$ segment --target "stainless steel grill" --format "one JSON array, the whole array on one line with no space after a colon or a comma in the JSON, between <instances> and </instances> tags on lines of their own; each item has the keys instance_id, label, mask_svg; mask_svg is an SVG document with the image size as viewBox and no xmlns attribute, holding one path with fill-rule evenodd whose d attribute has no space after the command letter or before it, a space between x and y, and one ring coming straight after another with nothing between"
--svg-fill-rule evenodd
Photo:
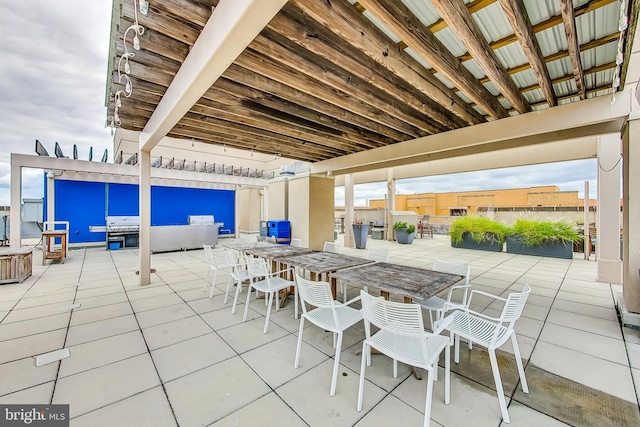
<instances>
[{"instance_id":1,"label":"stainless steel grill","mask_svg":"<svg viewBox=\"0 0 640 427\"><path fill-rule=\"evenodd\" d=\"M127 232L139 232L139 216L108 216L106 222L106 230L108 233Z\"/></svg>"}]
</instances>

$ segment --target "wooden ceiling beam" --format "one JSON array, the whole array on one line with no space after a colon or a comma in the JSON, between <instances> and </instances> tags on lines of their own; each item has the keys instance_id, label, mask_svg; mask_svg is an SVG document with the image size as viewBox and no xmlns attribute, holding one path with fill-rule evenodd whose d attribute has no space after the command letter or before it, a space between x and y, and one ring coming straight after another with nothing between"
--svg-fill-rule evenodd
<instances>
[{"instance_id":1,"label":"wooden ceiling beam","mask_svg":"<svg viewBox=\"0 0 640 427\"><path fill-rule=\"evenodd\" d=\"M476 22L467 9L462 0L432 0L432 4L449 25L458 38L467 48L478 64L498 89L515 109L522 114L530 111L531 109L528 103L523 97L515 83L506 72L496 55L487 42Z\"/></svg>"},{"instance_id":2,"label":"wooden ceiling beam","mask_svg":"<svg viewBox=\"0 0 640 427\"><path fill-rule=\"evenodd\" d=\"M471 14L472 14L494 3L499 0L475 0L466 4L466 6ZM433 33L435 33L443 29L448 27L447 22L441 18L432 24L428 26L429 30Z\"/></svg>"},{"instance_id":3,"label":"wooden ceiling beam","mask_svg":"<svg viewBox=\"0 0 640 427\"><path fill-rule=\"evenodd\" d=\"M286 8L287 12L297 16L296 20L304 20L306 15L321 25L327 28L338 37L357 50L361 52L397 77L405 81L417 90L455 114L469 124L477 124L485 120L482 116L448 88L445 84L435 77L424 73L424 67L409 55L397 47L393 42L372 23L347 2L341 1L337 2L290 0Z\"/></svg>"},{"instance_id":4,"label":"wooden ceiling beam","mask_svg":"<svg viewBox=\"0 0 640 427\"><path fill-rule=\"evenodd\" d=\"M586 89L581 61L579 43L576 29L575 18L572 0L560 0L560 5L565 33L567 40L568 49L578 93L580 99L586 99Z\"/></svg>"},{"instance_id":5,"label":"wooden ceiling beam","mask_svg":"<svg viewBox=\"0 0 640 427\"><path fill-rule=\"evenodd\" d=\"M411 13L409 9L400 2L392 2L385 0L362 0L358 2L363 6L396 35L448 79L455 84L471 99L493 118L503 118L508 116L507 111L491 94L446 48L428 29L424 24Z\"/></svg>"},{"instance_id":6,"label":"wooden ceiling beam","mask_svg":"<svg viewBox=\"0 0 640 427\"><path fill-rule=\"evenodd\" d=\"M273 95L305 107L316 110L321 114L332 117L341 123L348 123L355 133L362 135L360 142L365 146L374 147L407 139L406 135L391 129L387 128L364 117L356 115L349 111L338 108L333 105L266 78L252 78L252 72L233 65L223 74L234 80L242 81L247 79L252 82L253 87L258 90L264 90ZM156 68L149 66L148 63L156 64L163 59L150 59L156 54L141 50L140 56L136 56L129 62L132 66L132 75L145 80L145 74L149 73L149 80L164 86L168 84L179 68L180 63L176 61L170 61L165 64L164 68L160 67ZM157 55L165 55L165 51L161 49ZM137 63L138 59L143 60L145 63ZM136 89L134 84L134 95Z\"/></svg>"},{"instance_id":7,"label":"wooden ceiling beam","mask_svg":"<svg viewBox=\"0 0 640 427\"><path fill-rule=\"evenodd\" d=\"M381 135L380 142L384 142L388 139L395 141L407 140L407 136L404 134L353 112L339 107L327 101L309 95L294 88L259 74L253 70L240 67L233 63L222 76L230 80L269 94L279 97L295 104L305 106L326 115L361 128L363 133L368 135L375 134Z\"/></svg>"},{"instance_id":8,"label":"wooden ceiling beam","mask_svg":"<svg viewBox=\"0 0 640 427\"><path fill-rule=\"evenodd\" d=\"M443 126L442 130L462 127L456 116L421 93L414 90L405 90L389 78L391 73L367 57L369 64L365 64L359 57L363 56L361 52L349 45L337 42L340 39L330 37L325 28L307 18L303 23L288 17L289 10L294 7L285 6L279 15L274 18L267 27L281 36L294 43L299 47L314 53L326 61L336 64L343 70L352 73L367 83L375 87L389 97L394 98L411 107L425 116L437 121Z\"/></svg>"},{"instance_id":9,"label":"wooden ceiling beam","mask_svg":"<svg viewBox=\"0 0 640 427\"><path fill-rule=\"evenodd\" d=\"M534 32L526 9L523 0L500 0L500 3L507 17L534 72L542 89L549 106L553 106L557 105L557 100L552 85L550 76L539 44Z\"/></svg>"},{"instance_id":10,"label":"wooden ceiling beam","mask_svg":"<svg viewBox=\"0 0 640 427\"><path fill-rule=\"evenodd\" d=\"M587 3L574 9L576 18L587 13L598 9L619 0L592 0ZM559 14L532 26L534 33L540 32L554 27L563 23L562 16ZM516 34L511 34L503 38L490 43L491 48L495 50L516 42L518 41ZM468 52L458 57L461 62L462 62L472 59L472 55Z\"/></svg>"},{"instance_id":11,"label":"wooden ceiling beam","mask_svg":"<svg viewBox=\"0 0 640 427\"><path fill-rule=\"evenodd\" d=\"M252 43L251 48L260 53L264 59L282 64L299 73L304 74L315 80L315 85L297 88L317 97L327 90L318 90L319 86L328 86L328 90L340 94L341 102L336 104L347 109L354 101L363 103L377 110L378 120L388 126L417 137L440 132L443 128L425 122L424 117L419 118L409 113L403 108L403 100L388 95L386 101L376 88L365 82L357 76L340 69L334 64L326 61L322 64L314 63L311 57L305 55L306 50L296 49L283 45L284 39L267 28Z\"/></svg>"},{"instance_id":12,"label":"wooden ceiling beam","mask_svg":"<svg viewBox=\"0 0 640 427\"><path fill-rule=\"evenodd\" d=\"M297 116L302 120L313 122L314 126L331 129L335 132L341 132L350 139L354 141L359 141L364 145L371 148L396 142L390 138L386 138L381 135L371 133L358 128L309 108L296 104L286 100L230 80L223 76L212 89L226 92L228 94L259 105L271 110L284 112L284 113Z\"/></svg>"},{"instance_id":13,"label":"wooden ceiling beam","mask_svg":"<svg viewBox=\"0 0 640 427\"><path fill-rule=\"evenodd\" d=\"M598 39L580 45L580 50L581 52L595 48L610 43L618 41L620 33L616 32ZM544 63L548 63L565 58L569 56L569 50L563 50L548 56L544 57ZM526 63L518 66L507 69L508 74L513 74L521 72L531 68L531 63ZM484 84L485 79L480 79ZM490 81L487 78L486 81Z\"/></svg>"},{"instance_id":14,"label":"wooden ceiling beam","mask_svg":"<svg viewBox=\"0 0 640 427\"><path fill-rule=\"evenodd\" d=\"M254 51L250 46L234 63L245 69L253 71L263 76L330 103L378 123L390 129L403 135L400 139L407 139L414 138L419 131L385 112L369 105L355 98L350 93L336 90L324 85L319 85L316 79L308 75L302 74L279 62L273 61L269 55ZM387 136L392 136L387 132Z\"/></svg>"},{"instance_id":15,"label":"wooden ceiling beam","mask_svg":"<svg viewBox=\"0 0 640 427\"><path fill-rule=\"evenodd\" d=\"M323 136L322 132L310 132L295 124L283 126L283 120L253 111L239 105L232 106L217 102L215 97L209 100L205 98L200 99L189 112L210 117L222 121L254 129L253 133L269 139L275 135L280 135L284 138L293 138L299 141L305 141L324 146L329 151L336 150L337 153L348 153L358 151L355 147L363 148L358 142L349 141L338 135L329 133ZM136 100L150 104L157 104L162 96L155 94L159 91L153 87L154 83L150 83L136 79L132 83L138 88ZM123 108L130 103L129 99L123 102ZM269 131L268 135L261 131Z\"/></svg>"},{"instance_id":16,"label":"wooden ceiling beam","mask_svg":"<svg viewBox=\"0 0 640 427\"><path fill-rule=\"evenodd\" d=\"M283 137L277 134L272 134L265 137L263 133L270 133L263 131L257 134L242 130L242 126L220 126L220 122L215 117L203 116L189 112L171 131L176 132L189 127L194 132L198 132L198 138L207 137L211 142L221 145L226 145L233 148L250 149L268 154L276 152L294 158L331 158L342 154L337 150L327 150L306 141ZM150 104L142 101L138 101L124 108L128 118L136 120L136 125L141 129L153 112L155 103ZM191 133L190 137L195 136Z\"/></svg>"}]
</instances>

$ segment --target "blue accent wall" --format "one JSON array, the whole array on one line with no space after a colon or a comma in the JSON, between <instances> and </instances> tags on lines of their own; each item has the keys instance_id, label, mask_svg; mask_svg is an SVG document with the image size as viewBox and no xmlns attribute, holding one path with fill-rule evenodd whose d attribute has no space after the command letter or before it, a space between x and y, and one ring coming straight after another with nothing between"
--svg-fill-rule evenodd
<instances>
[{"instance_id":1,"label":"blue accent wall","mask_svg":"<svg viewBox=\"0 0 640 427\"><path fill-rule=\"evenodd\" d=\"M224 222L224 228L234 229L235 192L228 190L217 190L155 186L151 188L151 225L187 225L188 215L214 215L216 222Z\"/></svg>"},{"instance_id":2,"label":"blue accent wall","mask_svg":"<svg viewBox=\"0 0 640 427\"><path fill-rule=\"evenodd\" d=\"M138 185L134 184L117 184L109 183L108 186L108 216L139 216L139 192Z\"/></svg>"},{"instance_id":3,"label":"blue accent wall","mask_svg":"<svg viewBox=\"0 0 640 427\"><path fill-rule=\"evenodd\" d=\"M55 206L56 220L63 221L69 221L69 243L106 241L105 233L89 232L89 226L105 224L105 183L59 180L55 180Z\"/></svg>"},{"instance_id":4,"label":"blue accent wall","mask_svg":"<svg viewBox=\"0 0 640 427\"><path fill-rule=\"evenodd\" d=\"M89 226L105 226L106 216L122 215L129 216L139 216L139 196L138 185L59 180L55 180L55 205L56 219L70 222L69 243L92 242L104 242L106 238L105 233L89 232ZM217 222L224 222L224 228L235 229L235 190L222 190L151 186L151 225L185 225L189 215L214 215ZM45 221L46 219L46 201L48 197L46 190L47 177L44 182L45 190Z\"/></svg>"}]
</instances>

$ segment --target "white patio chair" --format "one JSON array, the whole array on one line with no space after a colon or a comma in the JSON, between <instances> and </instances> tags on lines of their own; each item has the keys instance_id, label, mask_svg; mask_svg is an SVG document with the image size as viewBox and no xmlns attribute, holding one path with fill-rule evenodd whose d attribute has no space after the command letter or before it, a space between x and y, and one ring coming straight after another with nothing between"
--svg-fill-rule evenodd
<instances>
[{"instance_id":1,"label":"white patio chair","mask_svg":"<svg viewBox=\"0 0 640 427\"><path fill-rule=\"evenodd\" d=\"M238 256L238 252L225 248L224 251L226 262L231 267L225 295L224 303L226 304L227 300L227 296L229 292L232 279L236 282L236 289L231 312L234 315L239 295L242 290L242 286L243 282L250 280L250 277L243 258Z\"/></svg>"},{"instance_id":2,"label":"white patio chair","mask_svg":"<svg viewBox=\"0 0 640 427\"><path fill-rule=\"evenodd\" d=\"M279 292L292 286L295 286L295 281L288 280L280 276L290 277L293 273L291 268L274 272L271 272L265 259L261 258L246 258L247 266L250 278L249 287L247 293L246 305L244 310L243 323L246 319L248 314L249 304L252 289L265 293L265 297L269 297L265 323L263 333L267 333L274 295L276 296L276 311L280 309L279 298ZM297 320L298 314L298 299L294 297L295 305L295 317Z\"/></svg>"},{"instance_id":3,"label":"white patio chair","mask_svg":"<svg viewBox=\"0 0 640 427\"><path fill-rule=\"evenodd\" d=\"M389 262L389 250L385 248L370 248L367 252L367 259L372 260L378 262ZM341 283L343 294L343 299L345 303L347 299L347 286ZM368 293L368 287L364 285L363 289Z\"/></svg>"},{"instance_id":4,"label":"white patio chair","mask_svg":"<svg viewBox=\"0 0 640 427\"><path fill-rule=\"evenodd\" d=\"M503 420L506 424L510 422L497 361L495 350L500 347L510 338L511 339L522 388L524 393L528 393L528 387L514 328L515 323L521 315L531 290L529 285L525 284L522 292L511 292L506 299L501 297L477 290L472 290L468 302L469 307L475 294L486 296L504 302L504 306L499 318L493 318L466 308L462 310L457 310L445 319L453 317L453 321L446 327L455 337L455 362L459 363L459 347L460 337L467 339L470 343L475 343L488 349L495 384ZM439 322L435 322L435 326L441 326Z\"/></svg>"},{"instance_id":5,"label":"white patio chair","mask_svg":"<svg viewBox=\"0 0 640 427\"><path fill-rule=\"evenodd\" d=\"M362 411L365 371L365 365L370 366L371 362L370 350L372 347L394 360L393 367L393 376L397 379L397 364L398 360L408 365L425 369L428 373L424 425L426 427L430 424L431 403L433 391L434 373L438 366L439 357L443 349L445 350L445 404L449 404L450 398L450 348L452 344L452 339L440 334L452 320L451 316L444 318L439 327L434 333L425 332L424 328L421 307L415 304L409 304L387 301L380 297L375 297L362 290L360 294L361 298L366 338L363 343L357 411ZM374 334L371 333L371 324L381 329Z\"/></svg>"},{"instance_id":6,"label":"white patio chair","mask_svg":"<svg viewBox=\"0 0 640 427\"><path fill-rule=\"evenodd\" d=\"M457 274L465 277L464 281L449 288L446 300L437 296L433 296L426 300L416 300L415 302L429 311L431 329L433 330L434 321L432 312L436 312L436 321L441 319L444 315L445 311L445 303L449 306L448 310L467 307L467 297L470 286L469 282L470 278L470 264L451 263L447 261L435 260L433 264L432 270L442 272ZM451 301L455 291L462 291L462 300Z\"/></svg>"},{"instance_id":7,"label":"white patio chair","mask_svg":"<svg viewBox=\"0 0 640 427\"><path fill-rule=\"evenodd\" d=\"M324 244L323 251L326 252L330 252L338 254L340 253L340 245L339 243L329 242L325 242Z\"/></svg>"},{"instance_id":8,"label":"white patio chair","mask_svg":"<svg viewBox=\"0 0 640 427\"><path fill-rule=\"evenodd\" d=\"M301 247L302 245L302 240L297 238L292 238L290 244L290 246L295 247Z\"/></svg>"},{"instance_id":9,"label":"white patio chair","mask_svg":"<svg viewBox=\"0 0 640 427\"><path fill-rule=\"evenodd\" d=\"M208 262L208 267L203 288L203 292L205 291L208 283L209 272L213 272L212 288L210 294L209 298L212 298L214 290L216 283L217 275L218 271L222 270L227 271L232 267L225 263L218 263L213 252L212 246L204 244L203 245L204 252ZM226 303L226 294L224 302ZM228 291L228 284L227 289Z\"/></svg>"},{"instance_id":10,"label":"white patio chair","mask_svg":"<svg viewBox=\"0 0 640 427\"><path fill-rule=\"evenodd\" d=\"M300 296L303 314L301 318L294 367L298 369L305 319L322 329L333 333L333 345L335 349L333 373L330 392L330 396L335 396L336 386L344 331L362 320L362 315L359 310L347 306L361 298L359 296L344 304L334 301L331 290L331 286L328 282L320 281L311 281L303 278L296 274L297 290ZM306 303L317 308L307 311Z\"/></svg>"}]
</instances>

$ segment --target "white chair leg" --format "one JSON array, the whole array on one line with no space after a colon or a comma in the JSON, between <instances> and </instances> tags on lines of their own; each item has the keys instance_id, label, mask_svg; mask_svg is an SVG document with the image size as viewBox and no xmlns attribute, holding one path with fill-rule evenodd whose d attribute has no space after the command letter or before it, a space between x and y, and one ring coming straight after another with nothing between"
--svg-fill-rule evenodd
<instances>
[{"instance_id":1,"label":"white chair leg","mask_svg":"<svg viewBox=\"0 0 640 427\"><path fill-rule=\"evenodd\" d=\"M455 337L455 344L454 359L455 363L459 363L459 353L460 337L461 336L457 335Z\"/></svg>"},{"instance_id":2,"label":"white chair leg","mask_svg":"<svg viewBox=\"0 0 640 427\"><path fill-rule=\"evenodd\" d=\"M497 393L501 411L503 420L506 423L510 423L507 407L500 375L498 368L497 357L496 359L495 349L489 349L489 355L491 363Z\"/></svg>"},{"instance_id":3,"label":"white chair leg","mask_svg":"<svg viewBox=\"0 0 640 427\"><path fill-rule=\"evenodd\" d=\"M237 287L235 293L231 314L235 314L236 307L239 295L240 291L241 293L242 286L242 282L238 281Z\"/></svg>"},{"instance_id":4,"label":"white chair leg","mask_svg":"<svg viewBox=\"0 0 640 427\"><path fill-rule=\"evenodd\" d=\"M429 427L430 423L430 419L431 405L433 390L433 366L431 369L427 369L428 374L427 381L427 389L425 405L425 410L424 427Z\"/></svg>"},{"instance_id":5,"label":"white chair leg","mask_svg":"<svg viewBox=\"0 0 640 427\"><path fill-rule=\"evenodd\" d=\"M271 292L268 299L269 301L266 316L264 328L263 332L265 335L268 331L269 321L272 307L273 303L273 292ZM265 297L266 299L266 294Z\"/></svg>"},{"instance_id":6,"label":"white chair leg","mask_svg":"<svg viewBox=\"0 0 640 427\"><path fill-rule=\"evenodd\" d=\"M334 396L336 392L336 388L339 365L343 335L342 331L338 333L338 339L334 359L334 367L332 377L330 396Z\"/></svg>"},{"instance_id":7,"label":"white chair leg","mask_svg":"<svg viewBox=\"0 0 640 427\"><path fill-rule=\"evenodd\" d=\"M365 370L367 362L367 358L369 357L369 349L366 343L367 342L363 342L363 346L361 356L361 365L359 385L357 408L358 413L362 410L363 398L364 385L365 375Z\"/></svg>"},{"instance_id":8,"label":"white chair leg","mask_svg":"<svg viewBox=\"0 0 640 427\"><path fill-rule=\"evenodd\" d=\"M333 347L335 350L336 346L336 337L337 333L335 332L332 333L333 343Z\"/></svg>"},{"instance_id":9,"label":"white chair leg","mask_svg":"<svg viewBox=\"0 0 640 427\"><path fill-rule=\"evenodd\" d=\"M211 272L211 267L209 266L206 273L205 278L204 284L203 287L203 293L206 289L206 287L208 283L208 278L210 270Z\"/></svg>"},{"instance_id":10,"label":"white chair leg","mask_svg":"<svg viewBox=\"0 0 640 427\"><path fill-rule=\"evenodd\" d=\"M295 291L294 298L294 319L296 319L297 320L299 316L299 305L298 290L294 285L294 293Z\"/></svg>"},{"instance_id":11,"label":"white chair leg","mask_svg":"<svg viewBox=\"0 0 640 427\"><path fill-rule=\"evenodd\" d=\"M223 301L224 304L228 303L227 302L231 284L232 278L231 274L229 274L228 278L227 283L224 300ZM212 291L210 295L210 299L212 297L213 293L213 288L212 286Z\"/></svg>"},{"instance_id":12,"label":"white chair leg","mask_svg":"<svg viewBox=\"0 0 640 427\"><path fill-rule=\"evenodd\" d=\"M252 288L250 284L247 293L246 303L243 318L243 322L245 322L247 317L248 313L251 291ZM256 290L256 294L257 296L257 292Z\"/></svg>"},{"instance_id":13,"label":"white chair leg","mask_svg":"<svg viewBox=\"0 0 640 427\"><path fill-rule=\"evenodd\" d=\"M298 369L301 349L304 325L304 317L302 317L300 321L299 333L298 338L297 344L296 355L294 364L294 368Z\"/></svg>"},{"instance_id":14,"label":"white chair leg","mask_svg":"<svg viewBox=\"0 0 640 427\"><path fill-rule=\"evenodd\" d=\"M514 356L515 356L519 374L520 375L521 385L523 392L528 394L529 392L524 370L517 340L515 333L513 333L511 337L512 341L512 345L514 349Z\"/></svg>"},{"instance_id":15,"label":"white chair leg","mask_svg":"<svg viewBox=\"0 0 640 427\"><path fill-rule=\"evenodd\" d=\"M393 359L393 378L397 378L398 376L398 371L397 364L398 366L397 360L398 359Z\"/></svg>"},{"instance_id":16,"label":"white chair leg","mask_svg":"<svg viewBox=\"0 0 640 427\"><path fill-rule=\"evenodd\" d=\"M450 345L445 346L445 404L450 404L450 349ZM437 364L436 366L436 373L437 371Z\"/></svg>"},{"instance_id":17,"label":"white chair leg","mask_svg":"<svg viewBox=\"0 0 640 427\"><path fill-rule=\"evenodd\" d=\"M212 290L210 295L214 294L213 293L213 289L215 288L217 280L217 270L213 270Z\"/></svg>"}]
</instances>

